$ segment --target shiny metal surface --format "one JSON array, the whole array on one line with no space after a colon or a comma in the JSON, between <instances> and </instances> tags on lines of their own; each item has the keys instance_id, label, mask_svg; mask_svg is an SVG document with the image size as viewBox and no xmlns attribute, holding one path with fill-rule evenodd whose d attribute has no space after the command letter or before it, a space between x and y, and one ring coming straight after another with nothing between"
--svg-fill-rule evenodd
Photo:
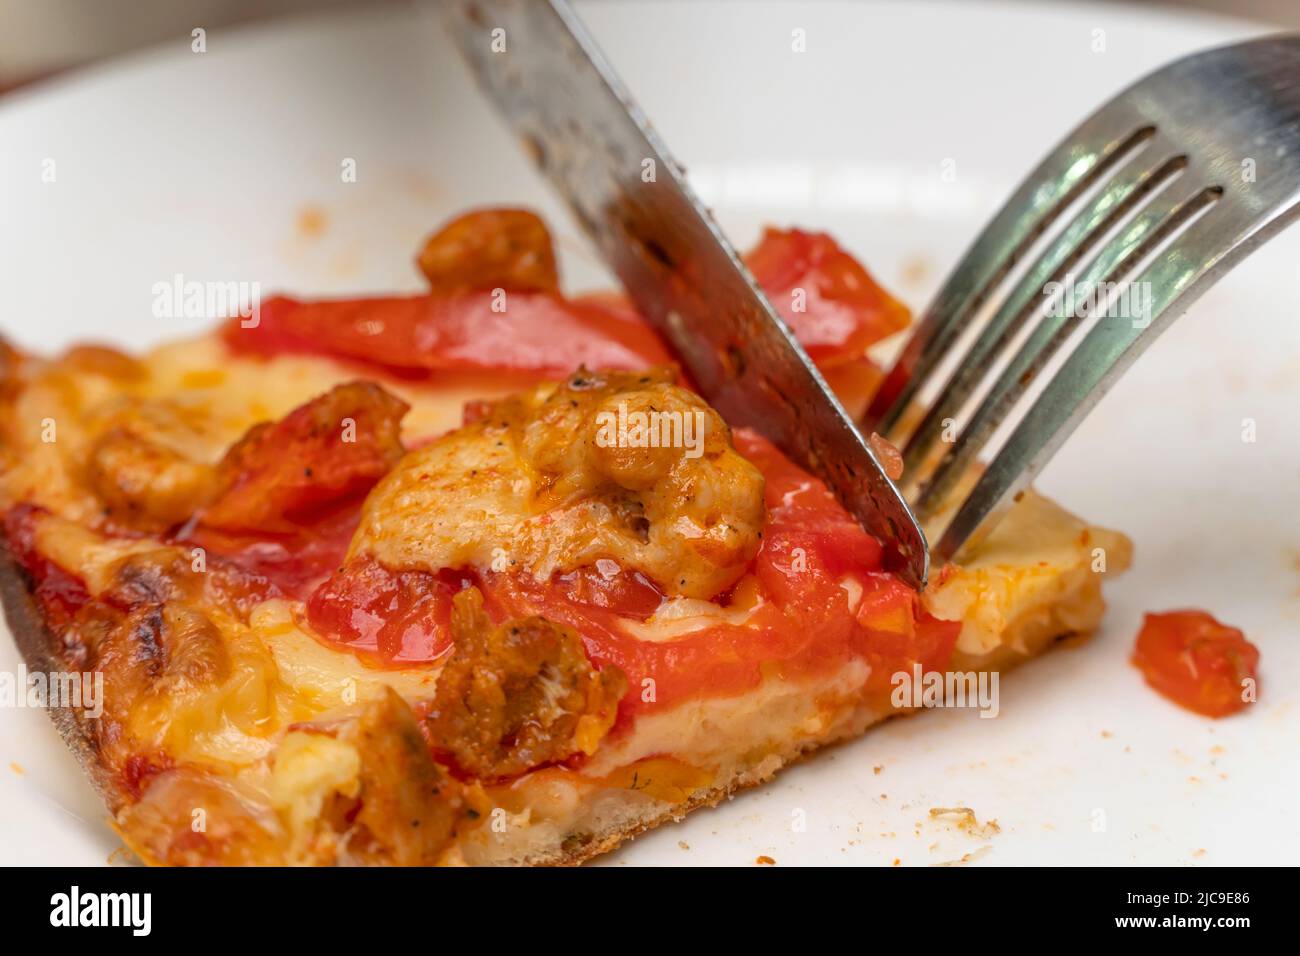
<instances>
[{"instance_id":1,"label":"shiny metal surface","mask_svg":"<svg viewBox=\"0 0 1300 956\"><path fill-rule=\"evenodd\" d=\"M981 234L943 286L874 400L863 424L903 446L917 513L937 540L934 559L948 561L995 523L1113 383L1169 324L1232 267L1296 218L1300 196L1300 36L1277 36L1216 49L1182 59L1142 79L1101 108L1068 136L1027 178ZM1113 315L1113 309L1053 309L1045 289L1070 278L1082 290L1095 283L1114 283L1150 295L1142 315ZM952 501L988 441L1070 335L1090 325L962 500ZM932 401L920 397L967 330L976 337ZM1047 244L1015 282L1004 281L1043 237ZM957 412L973 403L974 409L957 430ZM979 315L992 313L984 325L973 325ZM929 522L950 515L940 530ZM1007 362L990 383L997 360ZM1008 358L1018 331L1023 341ZM1057 219L1065 228L1051 236Z\"/></svg>"},{"instance_id":2,"label":"shiny metal surface","mask_svg":"<svg viewBox=\"0 0 1300 956\"><path fill-rule=\"evenodd\" d=\"M638 306L673 345L703 395L733 424L752 426L825 481L861 523L884 542L900 575L917 588L925 585L929 558L926 540L911 511L798 343L764 298L707 211L701 207L663 145L567 4L559 0L450 0L444 4L446 24L480 84L499 107L541 169L550 178Z\"/></svg>"}]
</instances>

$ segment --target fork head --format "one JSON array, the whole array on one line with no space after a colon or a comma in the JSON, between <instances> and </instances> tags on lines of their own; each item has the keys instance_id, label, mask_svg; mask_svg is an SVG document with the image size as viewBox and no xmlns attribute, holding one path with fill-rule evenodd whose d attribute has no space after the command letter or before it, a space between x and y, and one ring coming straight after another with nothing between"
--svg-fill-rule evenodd
<instances>
[{"instance_id":1,"label":"fork head","mask_svg":"<svg viewBox=\"0 0 1300 956\"><path fill-rule=\"evenodd\" d=\"M977 541L1015 501L1091 408L1155 337L1226 272L1294 219L1300 209L1300 36L1277 36L1191 55L1149 75L1111 100L1063 139L1012 195L952 272L878 391L862 423L904 449L905 489L930 536L934 559L946 562ZM1010 432L984 467L980 454L1005 424ZM1048 379L1017 423L1008 419L1041 379ZM1079 342L1051 372L1047 366L1071 338Z\"/></svg>"}]
</instances>

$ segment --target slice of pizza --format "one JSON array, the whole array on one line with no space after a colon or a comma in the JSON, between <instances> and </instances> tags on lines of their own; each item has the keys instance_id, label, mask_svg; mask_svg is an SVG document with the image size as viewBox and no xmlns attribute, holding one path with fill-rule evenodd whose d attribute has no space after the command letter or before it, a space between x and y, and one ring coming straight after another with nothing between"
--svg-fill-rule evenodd
<instances>
[{"instance_id":1,"label":"slice of pizza","mask_svg":"<svg viewBox=\"0 0 1300 956\"><path fill-rule=\"evenodd\" d=\"M654 333L619 296L563 297L546 228L527 212L494 209L463 216L432 237L419 259L431 289L423 295L324 302L274 299L216 331L135 356L87 345L44 360L7 346L0 355L0 493L7 555L0 576L7 618L32 673L51 682L77 674L86 695L51 713L99 790L126 845L152 864L548 864L581 862L642 831L767 779L786 763L918 704L895 696L899 676L1002 670L1040 652L1059 636L1090 632L1102 615L1100 553L1110 573L1128 564L1124 536L1090 526L1030 491L965 564L942 567L918 595L882 566L882 549L817 481L755 432L732 428L691 389ZM848 405L863 403L879 376L865 349L905 325L908 314L826 235L771 230L748 262ZM797 289L805 307L785 311Z\"/></svg>"}]
</instances>

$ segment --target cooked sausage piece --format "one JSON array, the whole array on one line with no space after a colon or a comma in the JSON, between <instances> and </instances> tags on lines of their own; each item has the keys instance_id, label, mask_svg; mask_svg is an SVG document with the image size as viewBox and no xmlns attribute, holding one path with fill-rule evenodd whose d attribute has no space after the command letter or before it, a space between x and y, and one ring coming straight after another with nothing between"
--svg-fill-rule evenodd
<instances>
[{"instance_id":1,"label":"cooked sausage piece","mask_svg":"<svg viewBox=\"0 0 1300 956\"><path fill-rule=\"evenodd\" d=\"M628 687L625 675L615 666L594 670L576 631L536 615L494 626L484 611L481 593L472 587L459 593L454 600L452 622L455 650L441 674L427 721L434 745L462 772L484 779L506 778L583 753L590 754L615 721L618 702Z\"/></svg>"}]
</instances>

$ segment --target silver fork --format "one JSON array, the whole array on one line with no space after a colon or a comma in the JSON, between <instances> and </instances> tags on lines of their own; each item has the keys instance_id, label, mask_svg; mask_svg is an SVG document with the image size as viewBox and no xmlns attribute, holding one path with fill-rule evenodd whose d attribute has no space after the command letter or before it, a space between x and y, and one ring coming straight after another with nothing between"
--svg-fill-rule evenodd
<instances>
[{"instance_id":1,"label":"silver fork","mask_svg":"<svg viewBox=\"0 0 1300 956\"><path fill-rule=\"evenodd\" d=\"M932 556L942 563L979 540L1022 492L1107 390L1170 323L1244 257L1291 222L1300 210L1300 37L1279 35L1191 55L1148 75L1106 104L1065 138L1018 188L961 260L918 325L863 418L864 431L878 431L903 449L908 498L930 535ZM1064 343L1091 318L1092 323L965 494L980 454ZM1149 307L1118 318L1105 314L1148 293ZM1064 293L1070 282L1086 294L1084 308L1072 308ZM943 383L931 400L922 396L936 380ZM961 338L973 343L958 356Z\"/></svg>"}]
</instances>

